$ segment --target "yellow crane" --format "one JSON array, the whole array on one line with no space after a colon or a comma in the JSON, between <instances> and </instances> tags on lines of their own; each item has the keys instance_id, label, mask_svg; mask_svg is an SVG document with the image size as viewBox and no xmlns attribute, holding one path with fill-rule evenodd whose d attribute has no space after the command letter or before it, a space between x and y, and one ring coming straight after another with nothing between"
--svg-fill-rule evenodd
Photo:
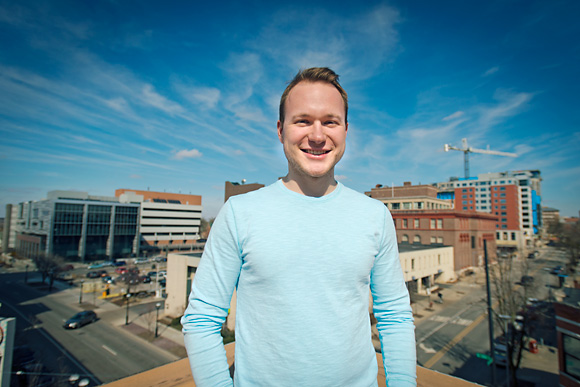
<instances>
[{"instance_id":1,"label":"yellow crane","mask_svg":"<svg viewBox=\"0 0 580 387\"><path fill-rule=\"evenodd\" d=\"M462 146L461 148L446 144L444 146L445 153L451 150L455 150L464 152L464 167L465 179L469 178L469 153L477 153L494 155L512 157L517 157L517 154L513 153L496 151L490 150L488 144L488 149L479 149L468 146L467 139L463 137L462 142Z\"/></svg>"}]
</instances>

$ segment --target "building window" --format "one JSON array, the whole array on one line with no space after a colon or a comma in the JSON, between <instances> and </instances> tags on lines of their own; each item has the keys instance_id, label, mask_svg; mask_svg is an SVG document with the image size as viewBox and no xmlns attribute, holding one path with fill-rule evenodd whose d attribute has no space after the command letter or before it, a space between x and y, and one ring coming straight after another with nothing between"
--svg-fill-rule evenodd
<instances>
[{"instance_id":1,"label":"building window","mask_svg":"<svg viewBox=\"0 0 580 387\"><path fill-rule=\"evenodd\" d=\"M421 241L421 237L419 235L415 235L414 238L413 243L419 243L420 245Z\"/></svg>"},{"instance_id":2,"label":"building window","mask_svg":"<svg viewBox=\"0 0 580 387\"><path fill-rule=\"evenodd\" d=\"M418 229L420 225L419 223L419 219L415 218L417 219L414 219L414 228Z\"/></svg>"},{"instance_id":3,"label":"building window","mask_svg":"<svg viewBox=\"0 0 580 387\"><path fill-rule=\"evenodd\" d=\"M471 236L471 248L475 248L476 246L475 237L473 236Z\"/></svg>"},{"instance_id":4,"label":"building window","mask_svg":"<svg viewBox=\"0 0 580 387\"><path fill-rule=\"evenodd\" d=\"M393 210L397 210L400 209L400 203L396 202L398 203L392 203L391 205Z\"/></svg>"},{"instance_id":5,"label":"building window","mask_svg":"<svg viewBox=\"0 0 580 387\"><path fill-rule=\"evenodd\" d=\"M414 270L415 268L415 259L411 259L411 269Z\"/></svg>"},{"instance_id":6,"label":"building window","mask_svg":"<svg viewBox=\"0 0 580 387\"><path fill-rule=\"evenodd\" d=\"M443 237L437 237L437 243L439 244L443 244Z\"/></svg>"},{"instance_id":7,"label":"building window","mask_svg":"<svg viewBox=\"0 0 580 387\"><path fill-rule=\"evenodd\" d=\"M403 209L411 209L411 202L403 202Z\"/></svg>"},{"instance_id":8,"label":"building window","mask_svg":"<svg viewBox=\"0 0 580 387\"><path fill-rule=\"evenodd\" d=\"M435 229L436 227L436 219L430 219L430 227L431 229Z\"/></svg>"},{"instance_id":9,"label":"building window","mask_svg":"<svg viewBox=\"0 0 580 387\"><path fill-rule=\"evenodd\" d=\"M500 202L501 204L505 204L506 203L506 199L501 199Z\"/></svg>"},{"instance_id":10,"label":"building window","mask_svg":"<svg viewBox=\"0 0 580 387\"><path fill-rule=\"evenodd\" d=\"M511 240L514 241L516 240L516 234L517 233L513 232L511 234Z\"/></svg>"},{"instance_id":11,"label":"building window","mask_svg":"<svg viewBox=\"0 0 580 387\"><path fill-rule=\"evenodd\" d=\"M564 370L567 374L572 376L577 379L580 379L580 339L564 334L562 334L564 366Z\"/></svg>"},{"instance_id":12,"label":"building window","mask_svg":"<svg viewBox=\"0 0 580 387\"><path fill-rule=\"evenodd\" d=\"M408 227L408 223L407 219L402 219L402 228L406 228Z\"/></svg>"},{"instance_id":13,"label":"building window","mask_svg":"<svg viewBox=\"0 0 580 387\"><path fill-rule=\"evenodd\" d=\"M496 232L496 240L500 240L500 232Z\"/></svg>"},{"instance_id":14,"label":"building window","mask_svg":"<svg viewBox=\"0 0 580 387\"><path fill-rule=\"evenodd\" d=\"M442 255L438 254L438 265L442 264L441 263L441 256Z\"/></svg>"},{"instance_id":15,"label":"building window","mask_svg":"<svg viewBox=\"0 0 580 387\"><path fill-rule=\"evenodd\" d=\"M436 242L436 238L435 236L431 236L430 238L430 242L431 244L435 244Z\"/></svg>"},{"instance_id":16,"label":"building window","mask_svg":"<svg viewBox=\"0 0 580 387\"><path fill-rule=\"evenodd\" d=\"M505 191L505 187L500 187L501 192L502 191Z\"/></svg>"},{"instance_id":17,"label":"building window","mask_svg":"<svg viewBox=\"0 0 580 387\"><path fill-rule=\"evenodd\" d=\"M442 223L442 219L437 219L437 227L438 229L442 229L443 228Z\"/></svg>"},{"instance_id":18,"label":"building window","mask_svg":"<svg viewBox=\"0 0 580 387\"><path fill-rule=\"evenodd\" d=\"M409 238L407 234L403 234L402 238L402 242L407 242L407 243L409 242Z\"/></svg>"},{"instance_id":19,"label":"building window","mask_svg":"<svg viewBox=\"0 0 580 387\"><path fill-rule=\"evenodd\" d=\"M507 221L507 219L506 218L502 218L501 221L502 223L506 223Z\"/></svg>"}]
</instances>

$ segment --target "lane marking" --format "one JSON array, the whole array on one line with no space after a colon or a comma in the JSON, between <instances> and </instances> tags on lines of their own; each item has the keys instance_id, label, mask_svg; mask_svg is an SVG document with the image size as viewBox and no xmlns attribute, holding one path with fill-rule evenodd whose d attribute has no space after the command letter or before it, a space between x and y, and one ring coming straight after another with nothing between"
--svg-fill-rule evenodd
<instances>
[{"instance_id":1,"label":"lane marking","mask_svg":"<svg viewBox=\"0 0 580 387\"><path fill-rule=\"evenodd\" d=\"M117 353L113 350L111 349L107 346L106 345L102 345L103 348L115 356L117 356Z\"/></svg>"},{"instance_id":2,"label":"lane marking","mask_svg":"<svg viewBox=\"0 0 580 387\"><path fill-rule=\"evenodd\" d=\"M424 365L422 366L426 368L430 368L439 360L460 341L487 317L487 314L481 314L478 318L474 320L472 324L467 327L457 335L449 342L436 354L427 361Z\"/></svg>"},{"instance_id":3,"label":"lane marking","mask_svg":"<svg viewBox=\"0 0 580 387\"><path fill-rule=\"evenodd\" d=\"M486 318L487 318L487 311L481 315L477 318L468 326L456 336L424 364L422 366L426 368L430 368L439 360L461 340ZM426 336L417 343L422 343L426 338L440 329L440 328L446 324L442 324L431 332ZM499 302L497 300L492 304L491 309L494 310L497 308ZM541 269L538 267L534 270L532 270L531 274L534 275ZM520 285L516 285L514 288L514 292L519 289ZM459 313L452 317L452 319L458 317Z\"/></svg>"},{"instance_id":4,"label":"lane marking","mask_svg":"<svg viewBox=\"0 0 580 387\"><path fill-rule=\"evenodd\" d=\"M434 348L426 347L425 344L421 343L420 345L419 343L419 348L425 352L426 353L436 353L436 350L432 349Z\"/></svg>"}]
</instances>

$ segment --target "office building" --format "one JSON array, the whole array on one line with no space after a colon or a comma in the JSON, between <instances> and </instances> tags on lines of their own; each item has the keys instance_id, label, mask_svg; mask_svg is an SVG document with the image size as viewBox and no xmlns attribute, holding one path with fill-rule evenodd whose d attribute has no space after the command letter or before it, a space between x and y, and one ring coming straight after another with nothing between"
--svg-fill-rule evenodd
<instances>
[{"instance_id":1,"label":"office building","mask_svg":"<svg viewBox=\"0 0 580 387\"><path fill-rule=\"evenodd\" d=\"M140 230L140 237L139 248L142 254L150 255L163 251L172 251L191 250L199 238L202 208L202 196L173 193L124 189L117 189L114 194L122 202L135 203L140 206L139 224Z\"/></svg>"},{"instance_id":2,"label":"office building","mask_svg":"<svg viewBox=\"0 0 580 387\"><path fill-rule=\"evenodd\" d=\"M9 235L14 235L14 249L23 256L32 256L43 253L49 255L53 254L71 260L88 260L123 257L127 257L138 253L138 234L139 204L131 203L122 203L115 197L92 196L85 192L69 191L50 191L45 200L24 202L12 206Z\"/></svg>"}]
</instances>

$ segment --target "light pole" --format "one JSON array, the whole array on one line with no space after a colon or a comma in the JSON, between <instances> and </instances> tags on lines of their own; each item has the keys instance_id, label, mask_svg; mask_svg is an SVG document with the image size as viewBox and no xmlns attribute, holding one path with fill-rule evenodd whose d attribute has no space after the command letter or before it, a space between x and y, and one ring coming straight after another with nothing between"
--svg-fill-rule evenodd
<instances>
[{"instance_id":1,"label":"light pole","mask_svg":"<svg viewBox=\"0 0 580 387\"><path fill-rule=\"evenodd\" d=\"M25 284L29 283L28 282L28 270L29 266L27 263L25 266Z\"/></svg>"},{"instance_id":2,"label":"light pole","mask_svg":"<svg viewBox=\"0 0 580 387\"><path fill-rule=\"evenodd\" d=\"M84 280L81 280L80 283L80 291L79 300L79 304L82 304L83 287Z\"/></svg>"},{"instance_id":3,"label":"light pole","mask_svg":"<svg viewBox=\"0 0 580 387\"><path fill-rule=\"evenodd\" d=\"M161 303L156 303L156 316L155 333L155 337L158 337L158 320L159 310L161 306Z\"/></svg>"},{"instance_id":4,"label":"light pole","mask_svg":"<svg viewBox=\"0 0 580 387\"><path fill-rule=\"evenodd\" d=\"M129 325L129 305L131 293L127 293L126 296L127 303L126 306L126 318L125 325Z\"/></svg>"},{"instance_id":5,"label":"light pole","mask_svg":"<svg viewBox=\"0 0 580 387\"><path fill-rule=\"evenodd\" d=\"M502 315L498 315L500 319L502 319L504 322L505 331L504 331L506 346L506 387L510 387L510 372L511 356L509 343L508 338L509 340L508 329L508 321L510 321L512 316L508 315L500 314Z\"/></svg>"}]
</instances>

